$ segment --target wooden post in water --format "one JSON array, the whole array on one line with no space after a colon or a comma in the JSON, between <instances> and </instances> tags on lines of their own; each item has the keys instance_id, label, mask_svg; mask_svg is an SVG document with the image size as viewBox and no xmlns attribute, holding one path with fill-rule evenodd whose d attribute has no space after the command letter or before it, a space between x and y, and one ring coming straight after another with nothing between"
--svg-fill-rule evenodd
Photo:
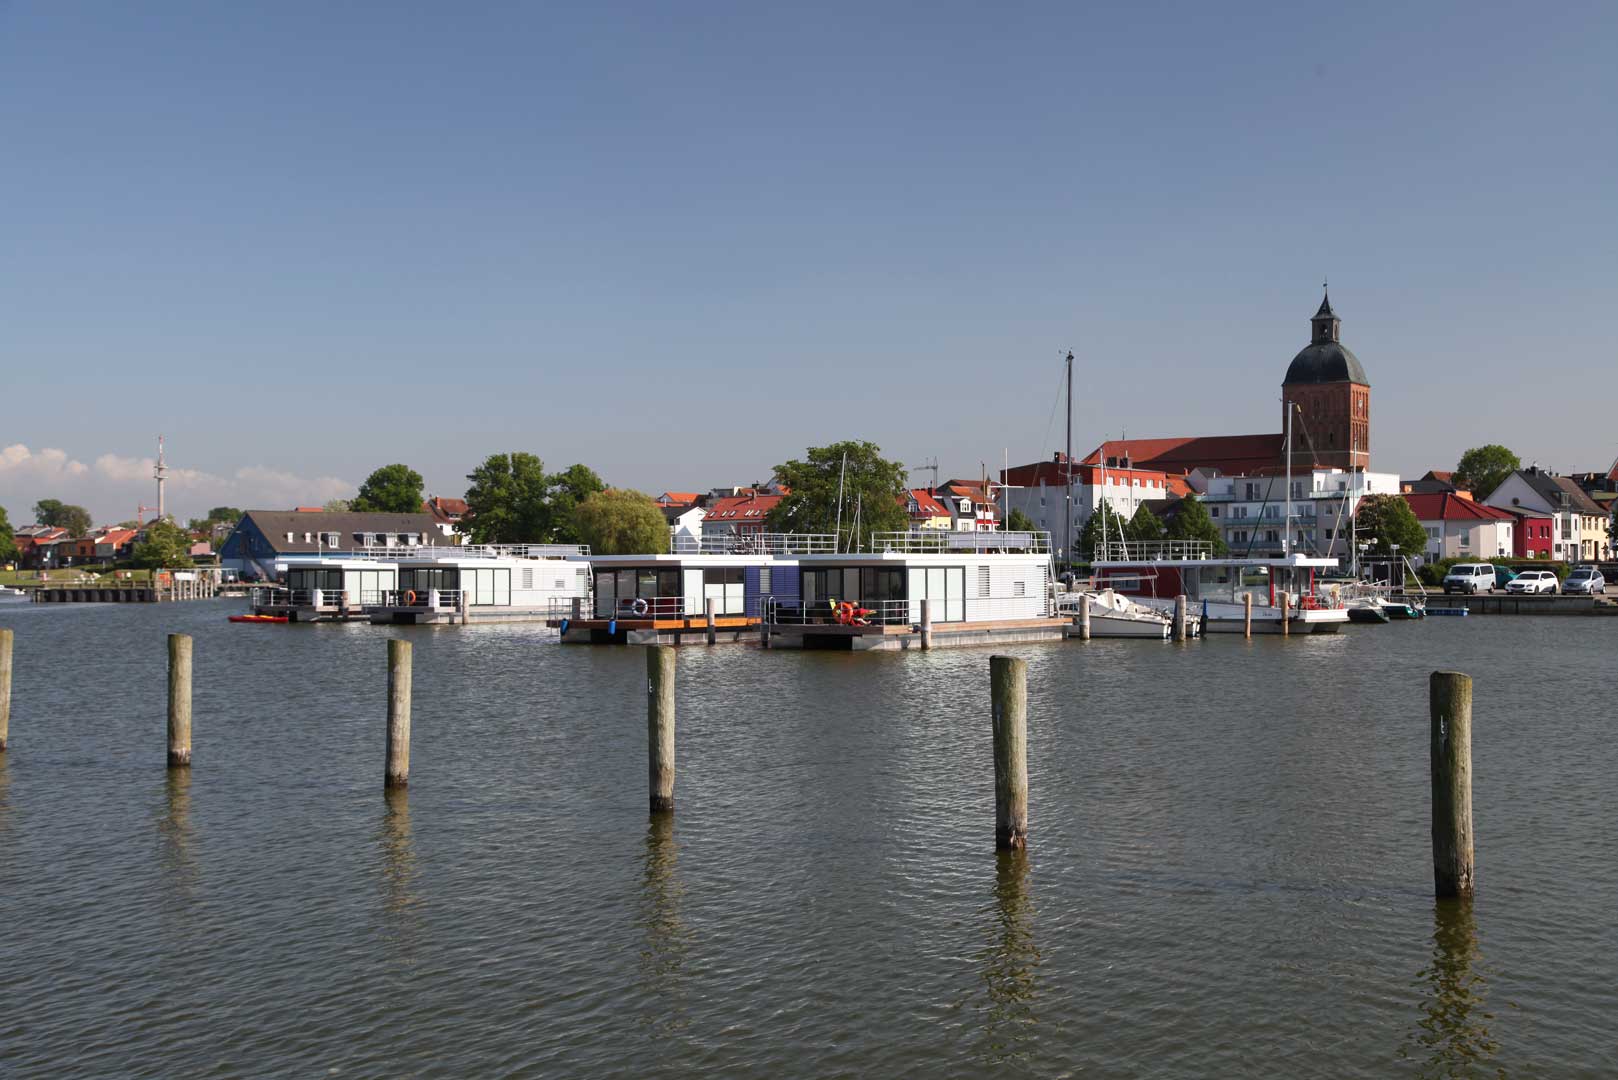
<instances>
[{"instance_id":1,"label":"wooden post in water","mask_svg":"<svg viewBox=\"0 0 1618 1080\"><path fill-rule=\"evenodd\" d=\"M1252 620L1253 598L1251 591L1244 593L1243 597L1244 615L1244 637L1250 639L1252 635ZM1204 634L1208 631L1204 626Z\"/></svg>"},{"instance_id":2,"label":"wooden post in water","mask_svg":"<svg viewBox=\"0 0 1618 1080\"><path fill-rule=\"evenodd\" d=\"M704 602L704 613L706 632L706 644L711 646L716 644L717 640L716 626L715 601L714 597L707 597Z\"/></svg>"},{"instance_id":3,"label":"wooden post in water","mask_svg":"<svg viewBox=\"0 0 1618 1080\"><path fill-rule=\"evenodd\" d=\"M1091 614L1088 594L1081 594L1081 598L1079 618L1080 634L1081 640L1087 641L1091 640Z\"/></svg>"},{"instance_id":4,"label":"wooden post in water","mask_svg":"<svg viewBox=\"0 0 1618 1080\"><path fill-rule=\"evenodd\" d=\"M647 721L650 810L655 813L674 810L676 652L673 646L647 645L647 688L648 698Z\"/></svg>"},{"instance_id":5,"label":"wooden post in water","mask_svg":"<svg viewBox=\"0 0 1618 1080\"><path fill-rule=\"evenodd\" d=\"M8 738L12 677L14 632L10 629L0 629L0 755L5 752Z\"/></svg>"},{"instance_id":6,"label":"wooden post in water","mask_svg":"<svg viewBox=\"0 0 1618 1080\"><path fill-rule=\"evenodd\" d=\"M921 649L926 652L933 648L933 634L932 613L929 599L923 598L920 602L920 619Z\"/></svg>"},{"instance_id":7,"label":"wooden post in water","mask_svg":"<svg viewBox=\"0 0 1618 1080\"><path fill-rule=\"evenodd\" d=\"M1290 595L1284 591L1280 595L1281 634L1288 637L1290 633Z\"/></svg>"},{"instance_id":8,"label":"wooden post in water","mask_svg":"<svg viewBox=\"0 0 1618 1080\"><path fill-rule=\"evenodd\" d=\"M1173 613L1172 632L1173 640L1177 642L1184 642L1187 638L1187 597L1183 593L1176 596Z\"/></svg>"},{"instance_id":9,"label":"wooden post in water","mask_svg":"<svg viewBox=\"0 0 1618 1080\"><path fill-rule=\"evenodd\" d=\"M1430 762L1432 797L1432 836L1435 891L1438 897L1472 897L1475 877L1472 810L1471 730L1473 693L1471 677L1462 673L1434 671L1430 678Z\"/></svg>"},{"instance_id":10,"label":"wooden post in water","mask_svg":"<svg viewBox=\"0 0 1618 1080\"><path fill-rule=\"evenodd\" d=\"M188 767L191 762L192 738L192 671L193 641L189 635L174 633L168 635L168 683L167 760L169 767Z\"/></svg>"},{"instance_id":11,"label":"wooden post in water","mask_svg":"<svg viewBox=\"0 0 1618 1080\"><path fill-rule=\"evenodd\" d=\"M991 656L991 696L995 783L996 822L995 839L997 850L1025 849L1027 841L1026 689L1026 661L1006 656Z\"/></svg>"},{"instance_id":12,"label":"wooden post in water","mask_svg":"<svg viewBox=\"0 0 1618 1080\"><path fill-rule=\"evenodd\" d=\"M385 789L407 787L410 765L411 706L412 698L412 646L410 642L391 637L388 641L388 712L385 766Z\"/></svg>"}]
</instances>

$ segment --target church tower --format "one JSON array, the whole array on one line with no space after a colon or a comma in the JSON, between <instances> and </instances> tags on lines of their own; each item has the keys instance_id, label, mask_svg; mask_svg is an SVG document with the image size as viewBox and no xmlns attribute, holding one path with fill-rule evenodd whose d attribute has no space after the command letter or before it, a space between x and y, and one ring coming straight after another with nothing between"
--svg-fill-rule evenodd
<instances>
[{"instance_id":1,"label":"church tower","mask_svg":"<svg viewBox=\"0 0 1618 1080\"><path fill-rule=\"evenodd\" d=\"M1284 432L1287 412L1292 412L1294 469L1306 468L1311 463L1347 469L1364 469L1369 467L1369 411L1370 387L1360 362L1340 340L1341 321L1333 310L1327 294L1311 321L1311 342L1292 360L1282 386Z\"/></svg>"}]
</instances>

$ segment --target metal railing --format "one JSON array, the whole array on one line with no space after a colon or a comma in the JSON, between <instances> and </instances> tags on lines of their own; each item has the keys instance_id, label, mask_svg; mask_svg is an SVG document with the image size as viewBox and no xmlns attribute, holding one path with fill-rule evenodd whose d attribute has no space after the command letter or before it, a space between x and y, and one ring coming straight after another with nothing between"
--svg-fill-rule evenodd
<instances>
[{"instance_id":1,"label":"metal railing","mask_svg":"<svg viewBox=\"0 0 1618 1080\"><path fill-rule=\"evenodd\" d=\"M1181 561L1210 559L1213 554L1213 545L1210 541L1187 540L1108 540L1105 544L1097 544L1096 562L1144 561Z\"/></svg>"},{"instance_id":2,"label":"metal railing","mask_svg":"<svg viewBox=\"0 0 1618 1080\"><path fill-rule=\"evenodd\" d=\"M378 545L361 546L350 552L332 552L332 557L342 558L349 557L390 560L412 559L438 561L471 558L559 559L590 555L590 546L577 544L498 544L476 545L433 544L429 545L392 546Z\"/></svg>"},{"instance_id":3,"label":"metal railing","mask_svg":"<svg viewBox=\"0 0 1618 1080\"><path fill-rule=\"evenodd\" d=\"M587 602L584 607L591 618L628 620L641 619L671 619L702 616L704 612L701 601L693 603L683 596L620 597L615 600L598 596L593 605Z\"/></svg>"},{"instance_id":4,"label":"metal railing","mask_svg":"<svg viewBox=\"0 0 1618 1080\"><path fill-rule=\"evenodd\" d=\"M1051 551L1049 531L967 531L912 530L899 532L872 532L870 550L874 553L926 554L931 553L1018 553L1047 554Z\"/></svg>"},{"instance_id":5,"label":"metal railing","mask_svg":"<svg viewBox=\"0 0 1618 1080\"><path fill-rule=\"evenodd\" d=\"M379 606L390 608L419 608L437 610L458 610L461 604L463 590L455 589L426 589L422 590L396 589L394 590L381 590Z\"/></svg>"},{"instance_id":6,"label":"metal railing","mask_svg":"<svg viewBox=\"0 0 1618 1080\"><path fill-rule=\"evenodd\" d=\"M832 534L759 533L743 532L735 534L717 533L697 537L682 535L673 538L671 550L674 554L806 554L835 553L837 549L836 536Z\"/></svg>"},{"instance_id":7,"label":"metal railing","mask_svg":"<svg viewBox=\"0 0 1618 1080\"><path fill-rule=\"evenodd\" d=\"M921 600L893 600L859 603L827 600L807 603L770 597L764 601L764 619L772 625L820 625L835 626L908 625L919 628L921 621ZM1031 595L1002 595L931 601L931 620L937 626L959 625L963 623L1042 618L1051 616L1054 611L1053 600L1037 594Z\"/></svg>"}]
</instances>

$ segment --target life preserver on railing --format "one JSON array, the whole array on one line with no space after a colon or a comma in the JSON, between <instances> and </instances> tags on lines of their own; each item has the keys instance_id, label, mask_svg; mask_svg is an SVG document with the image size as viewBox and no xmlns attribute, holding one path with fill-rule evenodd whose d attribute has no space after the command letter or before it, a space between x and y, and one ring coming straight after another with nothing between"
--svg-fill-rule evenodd
<instances>
[{"instance_id":1,"label":"life preserver on railing","mask_svg":"<svg viewBox=\"0 0 1618 1080\"><path fill-rule=\"evenodd\" d=\"M646 615L650 607L645 599L637 597L631 605L631 610L635 615L640 616Z\"/></svg>"},{"instance_id":2,"label":"life preserver on railing","mask_svg":"<svg viewBox=\"0 0 1618 1080\"><path fill-rule=\"evenodd\" d=\"M406 606L414 606L418 597L414 590L406 590Z\"/></svg>"}]
</instances>

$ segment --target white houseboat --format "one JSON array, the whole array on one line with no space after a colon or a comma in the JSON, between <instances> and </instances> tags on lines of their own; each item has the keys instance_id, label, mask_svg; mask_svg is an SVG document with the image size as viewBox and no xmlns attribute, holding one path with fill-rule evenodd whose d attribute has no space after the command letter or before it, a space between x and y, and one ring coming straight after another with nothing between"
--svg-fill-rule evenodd
<instances>
[{"instance_id":1,"label":"white houseboat","mask_svg":"<svg viewBox=\"0 0 1618 1080\"><path fill-rule=\"evenodd\" d=\"M1337 559L1294 555L1271 557L1214 556L1209 543L1197 541L1116 541L1106 544L1092 571L1095 588L1114 590L1161 611L1172 612L1176 596L1184 594L1192 611L1201 614L1203 633L1243 633L1246 619L1245 595L1252 595L1252 633L1283 633L1283 617L1289 633L1332 633L1349 620L1342 597L1320 582L1320 577L1337 566Z\"/></svg>"},{"instance_id":2,"label":"white houseboat","mask_svg":"<svg viewBox=\"0 0 1618 1080\"><path fill-rule=\"evenodd\" d=\"M766 598L764 634L769 647L854 650L923 648L948 646L1062 639L1064 621L1054 615L1049 589L1051 570L1048 532L919 531L873 534L870 552L803 554L792 570L774 575L773 596Z\"/></svg>"},{"instance_id":3,"label":"white houseboat","mask_svg":"<svg viewBox=\"0 0 1618 1080\"><path fill-rule=\"evenodd\" d=\"M757 534L685 537L674 553L588 556L594 587L593 599L556 611L550 622L560 630L563 643L676 644L706 643L709 635L708 616L711 607L715 643L758 640L762 613L768 598L797 598L799 557L835 551L835 538L828 534Z\"/></svg>"},{"instance_id":4,"label":"white houseboat","mask_svg":"<svg viewBox=\"0 0 1618 1080\"><path fill-rule=\"evenodd\" d=\"M395 549L389 548L387 558L363 556L291 556L275 564L275 569L284 581L284 585L255 587L249 595L254 615L286 618L289 622L344 621L363 618L366 608L380 604L384 593L397 588L398 566L390 559Z\"/></svg>"},{"instance_id":5,"label":"white houseboat","mask_svg":"<svg viewBox=\"0 0 1618 1080\"><path fill-rule=\"evenodd\" d=\"M512 621L544 621L576 599L587 603L591 587L587 545L507 545L428 546L390 551L398 566L397 586L383 591L378 603L366 611L372 624L474 623Z\"/></svg>"}]
</instances>

